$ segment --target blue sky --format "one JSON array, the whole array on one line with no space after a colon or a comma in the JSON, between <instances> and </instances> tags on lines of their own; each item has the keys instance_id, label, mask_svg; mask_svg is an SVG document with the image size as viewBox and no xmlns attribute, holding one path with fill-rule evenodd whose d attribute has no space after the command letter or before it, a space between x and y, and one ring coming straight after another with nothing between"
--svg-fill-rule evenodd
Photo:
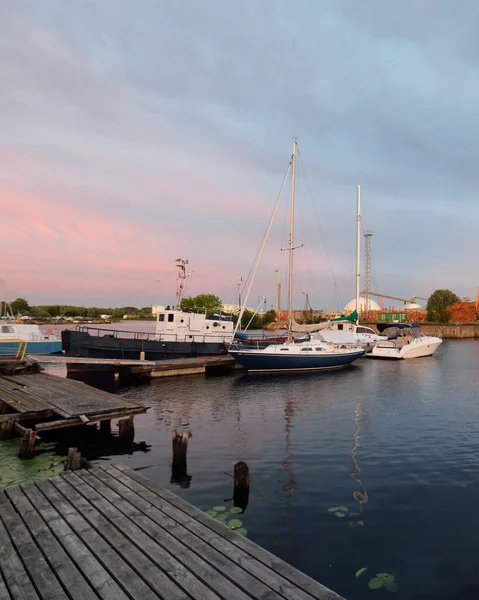
<instances>
[{"instance_id":1,"label":"blue sky","mask_svg":"<svg viewBox=\"0 0 479 600\"><path fill-rule=\"evenodd\" d=\"M293 135L299 139L296 242L305 246L296 252L295 305L301 308L306 291L314 308L325 308L354 296L356 183L362 185L365 225L372 230L373 284L380 292L403 297L427 296L438 288L449 288L462 296L475 296L478 288L476 227L478 218L476 148L479 139L478 108L479 3L471 1L414 0L394 4L371 0L224 2L91 0L72 3L60 0L0 3L0 127L0 197L2 201L0 252L7 257L0 274L10 297L25 296L33 303L58 301L102 305L168 303L174 299L176 257L189 258L193 273L189 293L215 292L227 303L233 299L238 275L248 275L288 163ZM279 266L284 288L286 280L287 193L252 294L274 302L274 268Z\"/></svg>"}]
</instances>

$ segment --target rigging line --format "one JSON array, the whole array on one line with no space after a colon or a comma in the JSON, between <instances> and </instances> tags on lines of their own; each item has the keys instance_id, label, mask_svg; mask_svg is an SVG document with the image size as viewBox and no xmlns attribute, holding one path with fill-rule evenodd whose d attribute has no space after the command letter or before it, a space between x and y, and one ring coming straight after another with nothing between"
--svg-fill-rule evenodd
<instances>
[{"instance_id":1,"label":"rigging line","mask_svg":"<svg viewBox=\"0 0 479 600\"><path fill-rule=\"evenodd\" d=\"M313 201L313 196L305 168L299 149L298 148L298 153L300 158L300 162L310 195L311 202L318 224L323 241L329 265L335 286L337 287L337 283L329 252L327 246L325 238L321 225L317 211Z\"/></svg>"},{"instance_id":2,"label":"rigging line","mask_svg":"<svg viewBox=\"0 0 479 600\"><path fill-rule=\"evenodd\" d=\"M283 182L274 207L273 212L263 235L263 240L266 238L270 230L273 218L277 209L277 206L281 197L291 165L291 160L290 160L284 176ZM249 279L254 270L255 265L261 252L263 244L262 242L259 247L252 265L243 283L243 290L244 290Z\"/></svg>"},{"instance_id":3,"label":"rigging line","mask_svg":"<svg viewBox=\"0 0 479 600\"><path fill-rule=\"evenodd\" d=\"M248 303L249 297L260 262L263 255L266 244L279 204L287 179L292 163L292 159L290 159L277 199L261 244L252 267L248 275L247 280L249 279L249 285L243 301L243 306L240 307L240 312L238 320L234 330L234 334L236 333L243 316L246 304Z\"/></svg>"}]
</instances>

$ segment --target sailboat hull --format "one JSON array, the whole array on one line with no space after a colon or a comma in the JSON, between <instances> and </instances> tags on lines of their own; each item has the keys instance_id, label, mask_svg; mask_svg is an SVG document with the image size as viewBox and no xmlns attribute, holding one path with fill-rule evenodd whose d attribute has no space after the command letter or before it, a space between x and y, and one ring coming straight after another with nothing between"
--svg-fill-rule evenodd
<instances>
[{"instance_id":1,"label":"sailboat hull","mask_svg":"<svg viewBox=\"0 0 479 600\"><path fill-rule=\"evenodd\" d=\"M364 355L364 350L345 353L335 354L311 355L307 356L291 355L287 356L279 354L270 354L254 351L248 351L230 350L230 353L237 362L250 372L281 372L304 371L314 371L343 368Z\"/></svg>"}]
</instances>

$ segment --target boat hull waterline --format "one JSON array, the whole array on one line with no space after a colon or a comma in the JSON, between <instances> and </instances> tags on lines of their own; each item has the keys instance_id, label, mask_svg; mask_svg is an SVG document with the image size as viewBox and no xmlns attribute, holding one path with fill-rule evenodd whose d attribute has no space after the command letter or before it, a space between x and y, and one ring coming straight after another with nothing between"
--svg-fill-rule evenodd
<instances>
[{"instance_id":1,"label":"boat hull waterline","mask_svg":"<svg viewBox=\"0 0 479 600\"><path fill-rule=\"evenodd\" d=\"M235 350L230 349L230 353L236 361L244 367L249 372L281 372L304 371L314 371L343 368L364 355L364 350L358 350L346 353L336 353L328 354L325 352L314 356L288 355L281 355L280 352L270 353L262 353L261 351Z\"/></svg>"}]
</instances>

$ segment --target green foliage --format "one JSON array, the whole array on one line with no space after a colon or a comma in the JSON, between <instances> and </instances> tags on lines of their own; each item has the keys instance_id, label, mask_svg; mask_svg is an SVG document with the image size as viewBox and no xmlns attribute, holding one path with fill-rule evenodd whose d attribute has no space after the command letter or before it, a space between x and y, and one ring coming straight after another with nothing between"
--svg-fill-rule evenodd
<instances>
[{"instance_id":1,"label":"green foliage","mask_svg":"<svg viewBox=\"0 0 479 600\"><path fill-rule=\"evenodd\" d=\"M429 298L427 304L427 321L445 323L449 322L450 315L447 308L460 301L460 299L456 294L449 290L445 289L438 289Z\"/></svg>"},{"instance_id":2,"label":"green foliage","mask_svg":"<svg viewBox=\"0 0 479 600\"><path fill-rule=\"evenodd\" d=\"M182 300L181 306L183 310L187 309L204 308L208 311L212 311L216 309L220 309L222 307L222 303L221 299L217 296L213 294L200 294L194 297L187 297Z\"/></svg>"},{"instance_id":3,"label":"green foliage","mask_svg":"<svg viewBox=\"0 0 479 600\"><path fill-rule=\"evenodd\" d=\"M337 507L332 507L328 509L328 512L335 514L333 515L339 518L343 518L347 516L348 511L347 507L341 506L335 506Z\"/></svg>"},{"instance_id":4,"label":"green foliage","mask_svg":"<svg viewBox=\"0 0 479 600\"><path fill-rule=\"evenodd\" d=\"M53 445L40 442L37 446L37 456L33 459L19 459L18 456L20 444L20 438L14 438L9 440L0 441L0 488L15 484L23 483L28 481L52 477L63 471L64 466L63 461L63 457L52 455Z\"/></svg>"},{"instance_id":5,"label":"green foliage","mask_svg":"<svg viewBox=\"0 0 479 600\"><path fill-rule=\"evenodd\" d=\"M276 314L275 310L270 310L265 313L264 314L262 318L262 325L264 326L276 321Z\"/></svg>"},{"instance_id":6,"label":"green foliage","mask_svg":"<svg viewBox=\"0 0 479 600\"><path fill-rule=\"evenodd\" d=\"M14 316L19 314L23 315L27 315L29 312L30 308L28 303L26 299L20 298L15 299L10 305Z\"/></svg>"}]
</instances>

